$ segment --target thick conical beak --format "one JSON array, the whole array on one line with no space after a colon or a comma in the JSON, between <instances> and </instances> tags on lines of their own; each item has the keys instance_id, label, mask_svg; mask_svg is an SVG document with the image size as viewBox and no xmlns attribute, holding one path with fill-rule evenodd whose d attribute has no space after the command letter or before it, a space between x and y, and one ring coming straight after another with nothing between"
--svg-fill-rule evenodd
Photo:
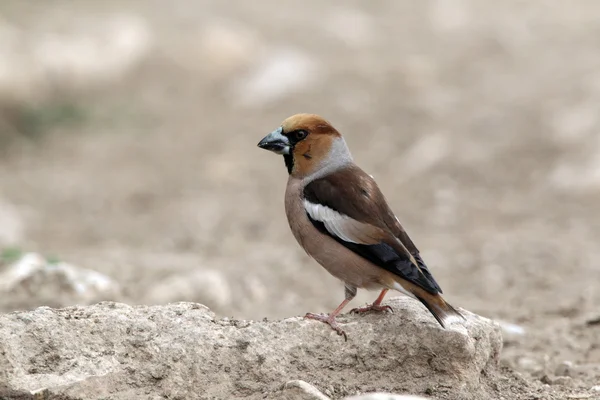
<instances>
[{"instance_id":1,"label":"thick conical beak","mask_svg":"<svg viewBox=\"0 0 600 400\"><path fill-rule=\"evenodd\" d=\"M290 148L290 143L288 138L282 134L283 130L281 127L279 127L261 140L258 144L260 148L271 151L277 154L289 154Z\"/></svg>"}]
</instances>

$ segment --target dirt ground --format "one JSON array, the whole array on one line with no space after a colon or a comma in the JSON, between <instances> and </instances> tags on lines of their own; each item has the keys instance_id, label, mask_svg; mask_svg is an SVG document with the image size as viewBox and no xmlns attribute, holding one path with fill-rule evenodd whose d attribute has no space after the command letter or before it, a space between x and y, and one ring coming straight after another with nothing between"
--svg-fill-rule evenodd
<instances>
[{"instance_id":1,"label":"dirt ground","mask_svg":"<svg viewBox=\"0 0 600 400\"><path fill-rule=\"evenodd\" d=\"M14 206L24 228L16 246L101 272L118 282L123 290L116 300L140 305L193 300L207 305L219 315L248 319L275 318L332 310L343 298L343 287L299 249L287 227L282 200L287 176L282 160L256 147L257 142L289 115L303 111L322 114L344 134L358 164L375 177L388 200L423 255L450 302L484 316L518 325L524 332L507 335L501 362L535 387L545 387L561 398L600 398L592 388L600 383L600 121L600 3L594 0L537 2L478 0L347 1L343 3L259 1L132 1L61 1L29 2L6 0L0 4L1 21L33 40L52 31L64 36L115 16L140 23L143 35L125 35L123 42L145 39L144 53L127 71L90 85L47 78L24 96L6 90L2 95L5 140L0 151L0 199ZM374 299L375 293L360 293L355 305ZM519 399L536 398L526 390ZM76 55L86 54L83 40Z\"/></svg>"}]
</instances>

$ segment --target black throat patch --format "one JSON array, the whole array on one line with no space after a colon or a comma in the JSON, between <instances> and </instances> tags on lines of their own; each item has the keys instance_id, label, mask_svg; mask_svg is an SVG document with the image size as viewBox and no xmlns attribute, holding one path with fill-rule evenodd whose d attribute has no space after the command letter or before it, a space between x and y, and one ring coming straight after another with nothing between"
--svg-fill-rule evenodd
<instances>
[{"instance_id":1,"label":"black throat patch","mask_svg":"<svg viewBox=\"0 0 600 400\"><path fill-rule=\"evenodd\" d=\"M290 149L290 154L285 154L283 155L285 164L288 171L288 174L291 174L293 169L294 163L293 152L292 154L293 148Z\"/></svg>"},{"instance_id":2,"label":"black throat patch","mask_svg":"<svg viewBox=\"0 0 600 400\"><path fill-rule=\"evenodd\" d=\"M308 132L304 130L300 129L286 133L282 131L282 134L288 138L289 142L289 154L283 154L285 164L289 174L291 174L294 166L294 156L293 156L295 145L299 142L303 140L308 136ZM303 155L307 159L311 158L307 151L307 153ZM310 152L310 146L309 149Z\"/></svg>"}]
</instances>

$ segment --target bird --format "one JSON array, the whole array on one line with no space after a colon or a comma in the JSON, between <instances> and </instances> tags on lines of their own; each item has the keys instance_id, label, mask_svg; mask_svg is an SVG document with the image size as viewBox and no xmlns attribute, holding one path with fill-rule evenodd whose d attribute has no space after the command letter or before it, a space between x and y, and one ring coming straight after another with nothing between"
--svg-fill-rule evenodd
<instances>
[{"instance_id":1,"label":"bird","mask_svg":"<svg viewBox=\"0 0 600 400\"><path fill-rule=\"evenodd\" d=\"M344 299L335 310L327 314L307 313L304 318L324 322L347 341L347 335L336 318L356 295L358 289L380 290L380 294L372 304L350 310L355 313L393 311L390 306L381 304L388 290L397 291L421 302L443 328L449 323L465 317L441 296L442 290L422 258L419 251L395 215L375 180L355 163L344 138L332 124L319 115L302 113L290 116L258 143L258 147L283 156L288 175L284 201L285 211L290 228L296 240L308 255L344 284Z\"/></svg>"}]
</instances>

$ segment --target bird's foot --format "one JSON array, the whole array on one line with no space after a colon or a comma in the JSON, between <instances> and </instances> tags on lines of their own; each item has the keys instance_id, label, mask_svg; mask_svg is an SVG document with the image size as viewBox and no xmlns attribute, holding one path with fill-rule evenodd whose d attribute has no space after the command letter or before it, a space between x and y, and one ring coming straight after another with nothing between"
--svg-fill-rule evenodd
<instances>
[{"instance_id":1,"label":"bird's foot","mask_svg":"<svg viewBox=\"0 0 600 400\"><path fill-rule=\"evenodd\" d=\"M345 341L347 341L347 336L346 334L339 325L335 317L336 316L331 316L327 314L320 314L308 313L303 317L306 319L311 319L319 321L328 324L333 330L337 332L338 335L343 336Z\"/></svg>"},{"instance_id":2,"label":"bird's foot","mask_svg":"<svg viewBox=\"0 0 600 400\"><path fill-rule=\"evenodd\" d=\"M373 304L371 304L366 306L362 307L355 308L350 311L352 313L362 313L366 312L373 311L379 312L388 311L393 313L393 308L387 305Z\"/></svg>"}]
</instances>

